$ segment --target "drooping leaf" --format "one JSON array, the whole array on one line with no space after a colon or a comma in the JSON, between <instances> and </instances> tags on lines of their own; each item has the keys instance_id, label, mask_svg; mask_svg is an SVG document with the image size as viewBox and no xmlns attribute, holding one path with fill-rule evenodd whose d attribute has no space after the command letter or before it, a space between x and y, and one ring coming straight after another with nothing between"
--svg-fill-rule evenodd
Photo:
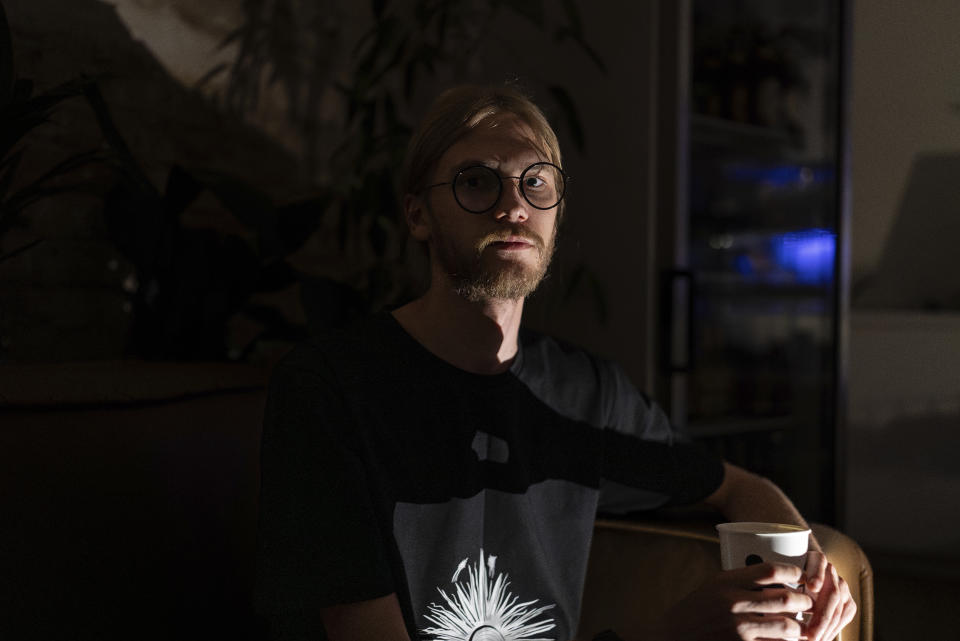
<instances>
[{"instance_id":1,"label":"drooping leaf","mask_svg":"<svg viewBox=\"0 0 960 641\"><path fill-rule=\"evenodd\" d=\"M204 73L201 77L194 85L194 89L202 89L214 78L229 71L230 67L227 63L219 63Z\"/></svg>"},{"instance_id":2,"label":"drooping leaf","mask_svg":"<svg viewBox=\"0 0 960 641\"><path fill-rule=\"evenodd\" d=\"M109 164L110 159L110 155L101 150L93 150L76 154L61 161L45 172L34 181L35 184L42 184L74 171L83 166L94 163L102 163Z\"/></svg>"},{"instance_id":3,"label":"drooping leaf","mask_svg":"<svg viewBox=\"0 0 960 641\"><path fill-rule=\"evenodd\" d=\"M44 241L42 239L36 239L6 253L0 254L0 264L15 257L20 254L25 252Z\"/></svg>"},{"instance_id":4,"label":"drooping leaf","mask_svg":"<svg viewBox=\"0 0 960 641\"><path fill-rule=\"evenodd\" d=\"M608 71L605 63L599 54L585 39L582 34L575 34L574 40L593 62L598 69L604 74Z\"/></svg>"},{"instance_id":5,"label":"drooping leaf","mask_svg":"<svg viewBox=\"0 0 960 641\"><path fill-rule=\"evenodd\" d=\"M18 190L4 201L0 210L0 235L22 222L19 214L33 204L47 198L69 193L95 193L89 185L81 184L74 184L51 187L47 187L37 183L32 184Z\"/></svg>"},{"instance_id":6,"label":"drooping leaf","mask_svg":"<svg viewBox=\"0 0 960 641\"><path fill-rule=\"evenodd\" d=\"M0 129L0 153L6 155L24 137L37 127L49 121L51 113L62 101L80 94L87 81L72 81L62 84L36 96L30 97L31 84L18 81L11 100L0 106L0 120L3 125Z\"/></svg>"},{"instance_id":7,"label":"drooping leaf","mask_svg":"<svg viewBox=\"0 0 960 641\"><path fill-rule=\"evenodd\" d=\"M396 46L391 56L372 76L369 80L370 85L374 85L379 82L383 77L392 72L397 68L405 53L410 38L404 36Z\"/></svg>"},{"instance_id":8,"label":"drooping leaf","mask_svg":"<svg viewBox=\"0 0 960 641\"><path fill-rule=\"evenodd\" d=\"M138 188L159 198L159 193L140 167L119 130L116 126L109 109L96 83L90 83L84 86L84 94L93 111L99 127L108 145L113 149L126 176L137 184Z\"/></svg>"}]
</instances>

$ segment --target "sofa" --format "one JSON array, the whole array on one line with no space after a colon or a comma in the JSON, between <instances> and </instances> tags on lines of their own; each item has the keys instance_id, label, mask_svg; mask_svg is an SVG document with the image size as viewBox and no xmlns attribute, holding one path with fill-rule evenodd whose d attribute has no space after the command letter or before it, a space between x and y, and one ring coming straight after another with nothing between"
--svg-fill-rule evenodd
<instances>
[{"instance_id":1,"label":"sofa","mask_svg":"<svg viewBox=\"0 0 960 641\"><path fill-rule=\"evenodd\" d=\"M259 438L267 371L245 365L124 362L58 364L0 364L0 639L24 639L256 639L259 631L251 607L257 507ZM597 521L580 628L583 636L611 626L628 639L631 628L649 620L719 569L718 543L709 515L655 515L623 521ZM872 583L869 564L857 545L838 531L815 525L817 535L850 583L860 608L857 620L844 633L844 640L872 640Z\"/></svg>"}]
</instances>

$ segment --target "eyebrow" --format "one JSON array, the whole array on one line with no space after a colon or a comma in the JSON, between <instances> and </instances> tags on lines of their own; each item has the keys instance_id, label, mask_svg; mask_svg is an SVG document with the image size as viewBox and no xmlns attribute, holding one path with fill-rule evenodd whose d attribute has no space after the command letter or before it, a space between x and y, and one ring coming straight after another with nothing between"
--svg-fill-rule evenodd
<instances>
[{"instance_id":1,"label":"eyebrow","mask_svg":"<svg viewBox=\"0 0 960 641\"><path fill-rule=\"evenodd\" d=\"M494 169L498 169L504 163L493 160L489 159L467 159L457 164L451 168L452 173L456 173L470 167L477 166L485 166ZM540 162L548 162L541 159L539 155L534 155L530 161L524 165L523 169Z\"/></svg>"},{"instance_id":2,"label":"eyebrow","mask_svg":"<svg viewBox=\"0 0 960 641\"><path fill-rule=\"evenodd\" d=\"M492 162L488 159L487 161L476 159L468 159L459 163L451 168L454 172L458 172L469 167L481 165L484 166L491 166Z\"/></svg>"}]
</instances>

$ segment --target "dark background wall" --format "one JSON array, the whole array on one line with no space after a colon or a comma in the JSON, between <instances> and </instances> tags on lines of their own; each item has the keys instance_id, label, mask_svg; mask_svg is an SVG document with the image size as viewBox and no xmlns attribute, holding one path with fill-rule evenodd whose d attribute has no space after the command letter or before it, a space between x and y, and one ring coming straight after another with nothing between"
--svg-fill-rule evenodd
<instances>
[{"instance_id":1,"label":"dark background wall","mask_svg":"<svg viewBox=\"0 0 960 641\"><path fill-rule=\"evenodd\" d=\"M560 44L509 12L488 28L486 47L467 69L441 69L435 78L426 80L406 109L420 110L440 86L463 80L499 81L518 77L549 109L563 140L566 170L574 177L559 257L550 280L531 305L527 321L620 360L642 387L650 383L650 301L646 294L652 271L654 181L652 152L658 137L653 87L657 60L656 2L630 2L612 11L601 3L581 6L584 34L607 66L605 74L572 42ZM34 79L41 89L84 73L96 78L117 126L153 184L162 189L172 164L229 172L282 202L309 194L318 177L304 167L301 141L284 117L282 95L267 90L258 107L241 118L224 110L215 100L224 87L222 76L198 91L196 80L236 49L216 49L238 18L237 2L208 2L200 6L181 2L10 0L4 3L12 26L18 75ZM2 238L4 250L41 237L44 242L0 268L4 357L13 361L121 358L131 317L129 298L132 268L106 237L99 198L84 196L43 201L28 210L28 226ZM95 147L102 141L89 107L80 99L64 103L52 122L29 138L28 161L18 174L25 180L65 153ZM208 196L191 205L184 217L191 227L207 226L242 235L245 230ZM582 151L577 148L558 108L549 102L548 84L565 86L576 105L586 141ZM372 20L365 3L342 3L339 14L344 52ZM336 261L324 254L322 237L309 243L297 267L338 278ZM298 318L296 292L291 289L266 300L294 319ZM254 329L238 318L230 326L232 344L240 347ZM92 168L84 176L104 184L109 180ZM570 276L583 267L588 277L578 281Z\"/></svg>"}]
</instances>

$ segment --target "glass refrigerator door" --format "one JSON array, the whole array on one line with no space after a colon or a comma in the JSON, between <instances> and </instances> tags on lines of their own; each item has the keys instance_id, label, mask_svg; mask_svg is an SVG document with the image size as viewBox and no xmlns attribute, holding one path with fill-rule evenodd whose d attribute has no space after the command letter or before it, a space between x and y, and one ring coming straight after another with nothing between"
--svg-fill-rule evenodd
<instances>
[{"instance_id":1,"label":"glass refrigerator door","mask_svg":"<svg viewBox=\"0 0 960 641\"><path fill-rule=\"evenodd\" d=\"M840 10L834 1L740 0L696 0L693 5L688 181L687 262L683 287L689 287L686 363L682 366L688 430L732 461L777 481L811 519L833 521L834 471L835 310L839 211L839 135Z\"/></svg>"}]
</instances>

